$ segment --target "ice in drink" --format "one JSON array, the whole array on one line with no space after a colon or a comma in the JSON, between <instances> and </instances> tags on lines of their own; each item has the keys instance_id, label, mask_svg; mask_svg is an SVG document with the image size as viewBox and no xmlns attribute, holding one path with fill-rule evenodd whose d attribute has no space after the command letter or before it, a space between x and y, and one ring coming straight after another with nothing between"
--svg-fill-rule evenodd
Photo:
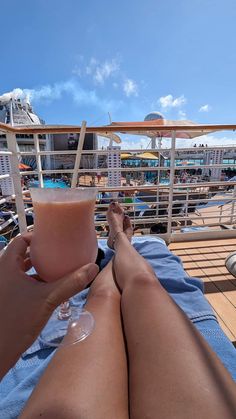
<instances>
[{"instance_id":1,"label":"ice in drink","mask_svg":"<svg viewBox=\"0 0 236 419\"><path fill-rule=\"evenodd\" d=\"M53 281L58 279L84 265L91 262L95 262L97 254L97 241L94 223L94 209L96 192L89 188L83 188L83 190L78 189L59 192L59 189L54 189L55 199L54 201L52 192L51 202L48 198L50 195L49 189L45 190L41 189L41 195L46 191L47 198L37 200L37 192L33 193L31 191L32 196L35 216L33 236L31 244L31 261L37 272L42 279L48 281ZM73 199L69 200L72 193ZM78 193L76 201L76 190ZM93 191L93 196L91 197Z\"/></svg>"}]
</instances>

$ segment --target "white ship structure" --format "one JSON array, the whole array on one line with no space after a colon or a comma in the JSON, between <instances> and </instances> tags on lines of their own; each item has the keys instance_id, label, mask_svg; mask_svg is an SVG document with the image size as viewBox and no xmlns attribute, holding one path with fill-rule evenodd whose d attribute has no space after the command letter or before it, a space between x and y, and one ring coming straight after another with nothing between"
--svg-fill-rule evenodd
<instances>
[{"instance_id":1,"label":"white ship structure","mask_svg":"<svg viewBox=\"0 0 236 419\"><path fill-rule=\"evenodd\" d=\"M45 123L33 110L32 106L28 103L22 100L11 97L9 98L4 95L0 97L0 122L15 127L36 125L34 126L44 125ZM35 136L32 134L16 134L18 151L29 152L35 152ZM52 137L48 134L38 134L38 138L40 150L52 150ZM12 180L8 178L1 181L1 185L2 195L10 195L14 193L14 190ZM6 155L0 155L0 174L3 175L9 173L10 169L10 158ZM22 158L18 162L30 166L33 170L36 166L36 160L33 155ZM5 134L0 134L0 149L2 150L7 149L8 146L6 136ZM51 167L50 156L49 156L42 159L42 167L48 169Z\"/></svg>"}]
</instances>

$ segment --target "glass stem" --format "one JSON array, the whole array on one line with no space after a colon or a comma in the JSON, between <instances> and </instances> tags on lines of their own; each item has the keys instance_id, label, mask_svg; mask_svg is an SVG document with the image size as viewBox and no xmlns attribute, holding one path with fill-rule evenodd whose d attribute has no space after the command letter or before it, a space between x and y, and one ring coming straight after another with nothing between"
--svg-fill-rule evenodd
<instances>
[{"instance_id":1,"label":"glass stem","mask_svg":"<svg viewBox=\"0 0 236 419\"><path fill-rule=\"evenodd\" d=\"M60 305L60 306L58 314L58 319L61 320L66 320L71 317L71 311L70 304L69 300L64 302Z\"/></svg>"}]
</instances>

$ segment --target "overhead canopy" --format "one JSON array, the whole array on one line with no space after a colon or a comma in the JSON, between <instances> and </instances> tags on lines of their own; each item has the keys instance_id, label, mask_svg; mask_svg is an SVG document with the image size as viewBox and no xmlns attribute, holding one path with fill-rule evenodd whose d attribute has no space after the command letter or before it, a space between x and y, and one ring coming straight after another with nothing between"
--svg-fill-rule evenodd
<instances>
[{"instance_id":1,"label":"overhead canopy","mask_svg":"<svg viewBox=\"0 0 236 419\"><path fill-rule=\"evenodd\" d=\"M132 122L114 122L110 125L102 126L86 126L86 133L96 133L101 136L117 132L152 136L161 137L171 137L171 132L175 130L177 138L191 138L217 131L227 130L236 130L236 125L232 124L196 124L191 121L183 120L174 121L168 120L150 120L152 121ZM75 133L80 133L81 129L81 126L71 125L28 125L14 126L14 127L9 124L0 123L0 132L5 133L10 132L14 133L35 134L39 134L46 133L50 134Z\"/></svg>"},{"instance_id":2,"label":"overhead canopy","mask_svg":"<svg viewBox=\"0 0 236 419\"><path fill-rule=\"evenodd\" d=\"M159 153L155 152L146 152L138 154L137 153L136 158L142 159L153 160L158 160L159 158Z\"/></svg>"},{"instance_id":3,"label":"overhead canopy","mask_svg":"<svg viewBox=\"0 0 236 419\"><path fill-rule=\"evenodd\" d=\"M172 126L178 127L178 129L176 132L176 138L190 139L204 135L214 132L213 130L200 130L202 129L196 130L199 125L191 121L187 120L176 120L157 119L155 120L144 121L136 122L114 122L109 126L117 127L117 131L126 134L131 133L135 135L145 135L150 137L154 137L171 138L173 129ZM118 128L124 126L128 127L127 131ZM193 130L189 130L189 125L193 127ZM166 129L169 125L170 130ZM152 125L152 131L149 130ZM154 126L157 130L153 130ZM133 126L134 130L131 130ZM187 131L185 127L188 127ZM181 131L179 128L182 128Z\"/></svg>"},{"instance_id":4,"label":"overhead canopy","mask_svg":"<svg viewBox=\"0 0 236 419\"><path fill-rule=\"evenodd\" d=\"M110 140L112 140L118 144L122 143L121 142L121 141L120 137L116 134L112 133L102 133L100 134L99 135L99 136L107 138Z\"/></svg>"}]
</instances>

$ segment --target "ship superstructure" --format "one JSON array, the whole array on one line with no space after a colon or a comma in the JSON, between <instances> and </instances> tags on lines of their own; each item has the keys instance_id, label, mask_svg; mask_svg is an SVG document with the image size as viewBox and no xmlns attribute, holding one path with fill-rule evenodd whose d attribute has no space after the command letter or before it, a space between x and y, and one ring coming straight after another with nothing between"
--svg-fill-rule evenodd
<instances>
[{"instance_id":1,"label":"ship superstructure","mask_svg":"<svg viewBox=\"0 0 236 419\"><path fill-rule=\"evenodd\" d=\"M11 125L15 127L24 126L39 125L46 124L34 111L31 104L19 98L9 97L6 95L0 96L0 122ZM24 134L20 133L16 134L17 144L18 151L29 152L35 152L35 139L33 134ZM41 151L46 150L52 150L52 139L51 135L42 133L44 134L37 134ZM14 193L12 181L11 179L3 179L1 183L2 195L10 195ZM3 154L0 158L0 173L3 175L8 172L9 174L10 164L9 156ZM33 154L21 158L19 162L28 166L33 169L36 167L36 160ZM3 150L7 148L6 134L0 134L0 149ZM49 156L42 159L42 167L49 169L51 165L51 157Z\"/></svg>"}]
</instances>

